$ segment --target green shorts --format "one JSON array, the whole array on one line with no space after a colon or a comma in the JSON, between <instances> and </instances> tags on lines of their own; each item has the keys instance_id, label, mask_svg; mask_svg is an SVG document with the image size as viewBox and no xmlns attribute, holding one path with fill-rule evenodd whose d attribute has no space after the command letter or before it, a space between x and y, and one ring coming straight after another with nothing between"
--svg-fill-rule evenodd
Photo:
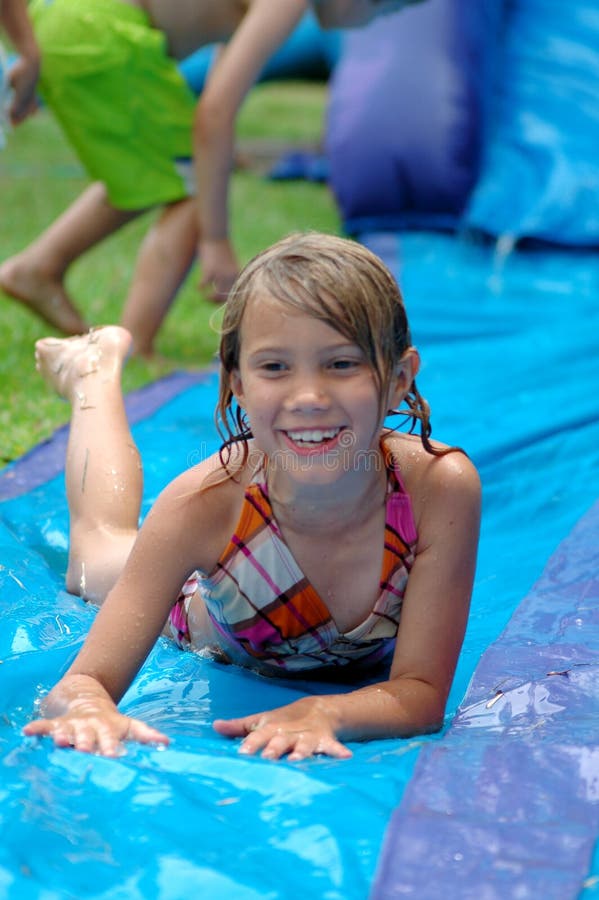
<instances>
[{"instance_id":1,"label":"green shorts","mask_svg":"<svg viewBox=\"0 0 599 900\"><path fill-rule=\"evenodd\" d=\"M35 0L28 8L42 53L40 93L59 121L69 141L91 177L104 183L111 203L119 209L136 210L181 199L194 193L191 179L192 133L195 98L166 49L166 39L162 32L151 27L145 11L116 0Z\"/></svg>"}]
</instances>

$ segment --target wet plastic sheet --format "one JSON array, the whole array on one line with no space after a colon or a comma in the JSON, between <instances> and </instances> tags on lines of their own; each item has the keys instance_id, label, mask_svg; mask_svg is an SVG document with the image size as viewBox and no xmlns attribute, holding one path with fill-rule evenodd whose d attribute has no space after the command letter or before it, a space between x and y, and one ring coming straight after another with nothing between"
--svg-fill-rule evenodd
<instances>
[{"instance_id":1,"label":"wet plastic sheet","mask_svg":"<svg viewBox=\"0 0 599 900\"><path fill-rule=\"evenodd\" d=\"M453 695L466 690L467 669L475 673L458 713L441 742L425 748L389 828L372 898L411 896L426 900L443 895L449 898L495 900L507 898L555 900L578 897L587 882L589 896L599 892L599 855L591 859L599 822L599 664L598 556L599 504L577 523L599 494L599 343L597 298L599 262L595 254L535 251L503 257L497 249L437 236L377 234L361 236L393 268L407 299L415 343L421 348L424 362L420 387L432 406L434 433L468 448L478 465L483 480L484 512L478 570L471 617ZM473 659L501 630L502 619L506 629L478 663ZM538 582L538 561L549 557L570 529ZM515 593L522 597L534 582L533 590L519 606Z\"/></svg>"},{"instance_id":2,"label":"wet plastic sheet","mask_svg":"<svg viewBox=\"0 0 599 900\"><path fill-rule=\"evenodd\" d=\"M508 844L526 849L548 836L556 858L563 843L559 819L553 821L542 797L526 792L526 734L553 760L570 759L568 798L556 787L564 803L564 829L572 832L569 886L599 872L589 859L589 840L571 824L588 785L597 784L596 727L578 728L585 709L596 712L581 680L594 674L587 665L574 667L572 676L547 676L545 670L567 667L539 657L541 675L520 665L521 632L514 632L509 651L463 705L453 727L449 727L484 650L495 643L557 547L599 496L598 303L599 261L592 255L542 252L495 260L491 250L435 234L365 237L393 267L403 287L423 366L418 386L432 404L434 435L467 448L480 468L484 491L484 523L471 618L448 709L447 730L437 737L353 744L353 760L268 763L238 756L237 745L213 734L211 720L285 702L316 685L271 681L185 653L161 639L125 699L123 707L167 731L174 741L166 751L132 746L120 760L106 760L55 749L46 741L24 740L19 732L40 692L48 689L78 650L95 612L62 590L67 534L62 477L48 465L49 481L27 488L27 459L0 475L0 488L20 480L19 493L0 503L0 797L0 896L29 898L185 898L198 892L209 898L295 898L299 893L322 898L366 898L371 891L387 826L397 807L387 838L412 815L412 791L422 790L433 807L465 801L454 832L444 812L436 817L448 827L437 832L418 825L429 890L447 897L514 897L527 866L543 886L543 898L572 898L545 857L510 856ZM174 380L164 404L154 395L151 415L134 425L146 470L145 510L170 477L217 446L211 421L217 383L211 374L179 393ZM527 634L538 648L556 642L552 624L558 623L566 662L581 661L598 624L561 615L563 596L556 589L548 614L525 615ZM502 873L501 892L470 893L456 863L435 867L435 855L485 852L495 846L494 864ZM498 720L504 743L494 772L485 751L494 729L479 728L473 711L493 698L497 683L509 694L487 710ZM379 869L376 890L406 889L414 872ZM552 703L571 711L571 720L535 706L536 686L519 695L518 688L538 681ZM522 809L512 829L506 822L506 799L521 792ZM577 537L578 557L569 556L568 571L586 578L584 545ZM453 796L446 787L453 762L468 774L456 777ZM502 719L518 700L521 711L511 725ZM569 749L580 739L579 766ZM539 593L541 613L549 600Z\"/></svg>"},{"instance_id":3,"label":"wet plastic sheet","mask_svg":"<svg viewBox=\"0 0 599 900\"><path fill-rule=\"evenodd\" d=\"M453 886L450 896L478 898L563 898L579 896L582 873L587 873L599 826L599 501L552 556L546 571L517 610L501 637L484 653L464 701L442 742L422 752L412 779L388 830L372 900L411 895L423 900L436 900L441 881Z\"/></svg>"},{"instance_id":4,"label":"wet plastic sheet","mask_svg":"<svg viewBox=\"0 0 599 900\"><path fill-rule=\"evenodd\" d=\"M212 731L212 719L280 705L324 686L267 679L184 652L161 638L121 707L166 731L173 741L167 750L131 746L120 760L107 760L52 748L49 742L21 738L20 729L32 712L33 700L49 688L78 651L95 611L63 590L68 528L62 473L15 497L14 482L24 487L31 462L36 482L46 454L50 472L64 449L64 432L58 433L56 450L53 440L4 474L11 497L0 504L0 802L0 898L55 900L94 898L182 900L195 894L215 900L296 897L299 884L307 896L340 898L367 897L386 823L403 790L421 744L421 740L355 745L355 756L348 766L325 758L302 764L274 763L239 756L236 743L221 738ZM216 397L216 376L209 376L173 398L177 379L169 381L169 401L133 428L144 459L146 490L144 513L162 487L181 470L217 448L211 416ZM135 397L134 414L139 415L145 396ZM155 408L156 388L149 399Z\"/></svg>"}]
</instances>

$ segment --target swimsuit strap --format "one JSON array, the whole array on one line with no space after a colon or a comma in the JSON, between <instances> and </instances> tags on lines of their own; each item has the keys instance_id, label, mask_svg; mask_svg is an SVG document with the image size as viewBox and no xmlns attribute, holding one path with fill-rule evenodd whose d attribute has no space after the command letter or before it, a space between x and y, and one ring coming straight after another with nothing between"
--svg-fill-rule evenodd
<instances>
[{"instance_id":1,"label":"swimsuit strap","mask_svg":"<svg viewBox=\"0 0 599 900\"><path fill-rule=\"evenodd\" d=\"M405 487L400 471L399 465L389 448L385 446L384 441L381 439L381 447L388 476L388 491L386 509L386 527L391 529L399 535L408 546L416 543L418 535L410 496Z\"/></svg>"}]
</instances>

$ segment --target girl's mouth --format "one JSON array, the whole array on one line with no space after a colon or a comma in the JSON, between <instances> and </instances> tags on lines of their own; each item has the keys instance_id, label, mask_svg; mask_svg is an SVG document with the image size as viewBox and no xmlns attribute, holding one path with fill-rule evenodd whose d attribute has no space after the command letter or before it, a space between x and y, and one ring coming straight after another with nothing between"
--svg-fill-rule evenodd
<instances>
[{"instance_id":1,"label":"girl's mouth","mask_svg":"<svg viewBox=\"0 0 599 900\"><path fill-rule=\"evenodd\" d=\"M338 427L337 428L307 429L298 429L284 431L285 436L299 449L310 450L329 448L333 446L342 430L342 428Z\"/></svg>"}]
</instances>

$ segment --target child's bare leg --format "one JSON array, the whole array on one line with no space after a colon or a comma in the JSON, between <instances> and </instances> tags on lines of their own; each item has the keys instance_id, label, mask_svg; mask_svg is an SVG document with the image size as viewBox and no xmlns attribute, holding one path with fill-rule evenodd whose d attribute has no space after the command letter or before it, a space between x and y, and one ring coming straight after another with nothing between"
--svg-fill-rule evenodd
<instances>
[{"instance_id":1,"label":"child's bare leg","mask_svg":"<svg viewBox=\"0 0 599 900\"><path fill-rule=\"evenodd\" d=\"M66 291L64 280L69 265L86 251L136 216L138 212L118 210L109 203L104 185L96 182L87 188L72 205L49 226L40 236L21 252L5 261L0 268L0 286L5 293L22 303L54 327L66 334L80 334L89 328Z\"/></svg>"},{"instance_id":2,"label":"child's bare leg","mask_svg":"<svg viewBox=\"0 0 599 900\"><path fill-rule=\"evenodd\" d=\"M135 353L150 357L154 351L154 339L164 319L194 260L198 239L197 212L194 202L191 198L166 206L145 238L140 249L132 282L122 317L122 324L132 334Z\"/></svg>"},{"instance_id":3,"label":"child's bare leg","mask_svg":"<svg viewBox=\"0 0 599 900\"><path fill-rule=\"evenodd\" d=\"M121 572L137 533L143 479L140 458L128 426L121 387L122 366L131 346L131 336L122 328L114 326L99 329L81 337L66 339L47 338L36 342L36 360L38 371L57 392L71 403L72 411L66 462L66 486L70 517L70 543L67 582L68 590L100 604Z\"/></svg>"}]
</instances>

